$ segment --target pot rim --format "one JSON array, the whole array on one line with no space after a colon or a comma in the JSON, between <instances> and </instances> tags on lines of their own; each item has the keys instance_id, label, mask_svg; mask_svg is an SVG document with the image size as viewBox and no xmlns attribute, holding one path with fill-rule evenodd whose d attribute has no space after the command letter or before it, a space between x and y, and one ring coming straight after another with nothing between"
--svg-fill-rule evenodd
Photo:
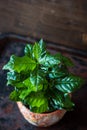
<instances>
[{"instance_id":1,"label":"pot rim","mask_svg":"<svg viewBox=\"0 0 87 130\"><path fill-rule=\"evenodd\" d=\"M20 104L22 108L23 107L28 111L31 113L33 113L39 115L45 115L43 116L53 114L55 113L59 113L58 112L60 113L65 112L67 111L64 109L58 109L51 112L41 113L37 113L30 111L30 109L25 106L21 101L18 101L17 103L19 107Z\"/></svg>"}]
</instances>

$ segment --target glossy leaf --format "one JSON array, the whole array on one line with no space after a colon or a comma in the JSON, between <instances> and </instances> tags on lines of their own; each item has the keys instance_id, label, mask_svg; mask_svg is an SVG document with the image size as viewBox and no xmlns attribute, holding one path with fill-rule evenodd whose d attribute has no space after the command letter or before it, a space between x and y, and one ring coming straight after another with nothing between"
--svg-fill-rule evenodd
<instances>
[{"instance_id":1,"label":"glossy leaf","mask_svg":"<svg viewBox=\"0 0 87 130\"><path fill-rule=\"evenodd\" d=\"M70 75L66 76L66 77L61 79L57 79L55 86L57 89L65 93L70 93L75 91L80 88L81 84L82 86L83 81L80 77L73 75Z\"/></svg>"},{"instance_id":2,"label":"glossy leaf","mask_svg":"<svg viewBox=\"0 0 87 130\"><path fill-rule=\"evenodd\" d=\"M36 66L36 62L28 57L29 56L18 57L14 55L12 55L9 62L3 67L3 69L13 71L15 71L19 73L22 71L34 70L34 69Z\"/></svg>"},{"instance_id":3,"label":"glossy leaf","mask_svg":"<svg viewBox=\"0 0 87 130\"><path fill-rule=\"evenodd\" d=\"M31 74L30 72L30 80L33 85L36 86L37 90L38 88L38 86L42 84L43 85L47 84L46 75L44 71L40 69L36 68Z\"/></svg>"},{"instance_id":4,"label":"glossy leaf","mask_svg":"<svg viewBox=\"0 0 87 130\"><path fill-rule=\"evenodd\" d=\"M24 81L23 82L26 87L31 91L29 92L35 91L35 92L39 91L43 89L43 84L39 84L38 86L38 90L36 86L36 85L32 83L30 77L28 78Z\"/></svg>"},{"instance_id":5,"label":"glossy leaf","mask_svg":"<svg viewBox=\"0 0 87 130\"><path fill-rule=\"evenodd\" d=\"M39 45L40 44L36 43L35 44L33 47L33 55L38 62L38 60L41 54L41 50Z\"/></svg>"},{"instance_id":6,"label":"glossy leaf","mask_svg":"<svg viewBox=\"0 0 87 130\"><path fill-rule=\"evenodd\" d=\"M33 54L32 52L33 57L38 61L38 64L40 60L46 53L46 51L45 46L43 40L40 40L39 43L35 43L33 47Z\"/></svg>"},{"instance_id":7,"label":"glossy leaf","mask_svg":"<svg viewBox=\"0 0 87 130\"><path fill-rule=\"evenodd\" d=\"M25 88L26 87L23 82L28 76L29 78L29 73L25 72L18 73L13 71L11 72L7 72L7 85L11 85L17 88L17 89L21 88Z\"/></svg>"},{"instance_id":8,"label":"glossy leaf","mask_svg":"<svg viewBox=\"0 0 87 130\"><path fill-rule=\"evenodd\" d=\"M70 96L67 94L62 93L64 92L59 91L56 89L55 88L53 92L51 92L52 97L51 100L51 104L54 109L63 109L63 108L67 110L71 110L74 106L74 104L71 100Z\"/></svg>"},{"instance_id":9,"label":"glossy leaf","mask_svg":"<svg viewBox=\"0 0 87 130\"><path fill-rule=\"evenodd\" d=\"M46 49L45 43L44 42L42 38L39 42L40 50L41 50L41 54L40 58L43 58L47 52Z\"/></svg>"},{"instance_id":10,"label":"glossy leaf","mask_svg":"<svg viewBox=\"0 0 87 130\"><path fill-rule=\"evenodd\" d=\"M30 110L37 113L40 113L53 111L57 109L63 109L70 110L73 108L74 104L71 100L69 93L71 93L75 91L80 88L80 87L83 83L83 79L77 76L70 74L68 67L73 65L72 61L68 58L59 53L58 53L54 55L50 54L51 53L46 50L46 48L45 44L42 38L40 41L35 43L34 45L32 44L27 44L25 47L24 52L24 56L20 57L13 55L10 58L9 62L5 65L4 65L3 69L10 71L8 72L7 73L7 85L10 85L14 87L14 91L12 91L10 95L10 99L14 101L21 101L27 106L29 106Z\"/></svg>"},{"instance_id":11,"label":"glossy leaf","mask_svg":"<svg viewBox=\"0 0 87 130\"><path fill-rule=\"evenodd\" d=\"M45 97L43 92L35 92L37 93L32 93L28 99L28 102L31 110L33 110L35 112L39 113L46 112L48 108L48 102L46 98L47 97ZM35 110L35 108L36 108L36 109Z\"/></svg>"},{"instance_id":12,"label":"glossy leaf","mask_svg":"<svg viewBox=\"0 0 87 130\"><path fill-rule=\"evenodd\" d=\"M50 55L52 54L47 54L40 60L40 64L41 64L47 67L54 67L52 66L60 64L60 60L59 60L54 56Z\"/></svg>"},{"instance_id":13,"label":"glossy leaf","mask_svg":"<svg viewBox=\"0 0 87 130\"><path fill-rule=\"evenodd\" d=\"M32 51L33 45L31 44L27 44L24 49L24 51L25 55L30 56L28 57L33 58L32 55Z\"/></svg>"},{"instance_id":14,"label":"glossy leaf","mask_svg":"<svg viewBox=\"0 0 87 130\"><path fill-rule=\"evenodd\" d=\"M61 67L57 65L57 66L52 67L50 71L49 72L49 77L55 79L56 78L60 78L65 76L68 75L68 72L66 67L62 65Z\"/></svg>"}]
</instances>

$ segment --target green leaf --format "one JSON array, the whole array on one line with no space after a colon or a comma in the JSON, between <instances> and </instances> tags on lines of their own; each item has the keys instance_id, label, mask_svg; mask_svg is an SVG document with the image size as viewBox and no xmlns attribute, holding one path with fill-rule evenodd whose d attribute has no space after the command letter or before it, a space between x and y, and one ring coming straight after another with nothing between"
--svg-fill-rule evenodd
<instances>
[{"instance_id":1,"label":"green leaf","mask_svg":"<svg viewBox=\"0 0 87 130\"><path fill-rule=\"evenodd\" d=\"M35 112L38 113L46 112L48 109L48 102L46 98L47 97L45 97L43 92L37 92L35 93L31 93L31 94L27 100L28 100L28 103L30 107L30 110Z\"/></svg>"},{"instance_id":2,"label":"green leaf","mask_svg":"<svg viewBox=\"0 0 87 130\"><path fill-rule=\"evenodd\" d=\"M55 78L61 78L67 75L68 75L68 71L66 67L62 65L61 66L55 65L57 66L52 67L50 71L49 72L49 77L54 79Z\"/></svg>"},{"instance_id":3,"label":"green leaf","mask_svg":"<svg viewBox=\"0 0 87 130\"><path fill-rule=\"evenodd\" d=\"M35 85L33 84L32 83L30 79L30 77L23 81L24 85L27 86L28 90L29 88L29 93L33 91L37 91L37 89Z\"/></svg>"},{"instance_id":4,"label":"green leaf","mask_svg":"<svg viewBox=\"0 0 87 130\"><path fill-rule=\"evenodd\" d=\"M14 55L12 55L9 62L3 67L3 69L13 71L15 71L19 73L22 71L34 70L36 66L36 62L28 57L29 56L18 57Z\"/></svg>"},{"instance_id":5,"label":"green leaf","mask_svg":"<svg viewBox=\"0 0 87 130\"><path fill-rule=\"evenodd\" d=\"M19 101L20 100L19 97L19 92L18 92L14 90L14 91L11 92L9 97L10 97L11 100L15 101Z\"/></svg>"},{"instance_id":6,"label":"green leaf","mask_svg":"<svg viewBox=\"0 0 87 130\"><path fill-rule=\"evenodd\" d=\"M54 67L52 66L56 65L60 64L60 60L54 56L50 54L46 54L40 61L40 65L41 64L47 67Z\"/></svg>"},{"instance_id":7,"label":"green leaf","mask_svg":"<svg viewBox=\"0 0 87 130\"><path fill-rule=\"evenodd\" d=\"M35 92L42 90L44 90L48 87L46 87L44 82L44 84L39 84L38 87L34 84L32 82L30 78L31 77L27 78L24 82L23 80L24 85L28 88L30 92L34 91Z\"/></svg>"},{"instance_id":8,"label":"green leaf","mask_svg":"<svg viewBox=\"0 0 87 130\"><path fill-rule=\"evenodd\" d=\"M54 110L57 109L62 109L64 97L63 93L54 88L55 89L51 90L50 95L50 104L53 108Z\"/></svg>"},{"instance_id":9,"label":"green leaf","mask_svg":"<svg viewBox=\"0 0 87 130\"><path fill-rule=\"evenodd\" d=\"M70 93L75 91L80 88L83 83L83 79L77 76L73 75L70 75L66 76L66 77L61 79L57 79L56 84L55 82L55 87L59 90L65 93Z\"/></svg>"},{"instance_id":10,"label":"green leaf","mask_svg":"<svg viewBox=\"0 0 87 130\"><path fill-rule=\"evenodd\" d=\"M11 72L7 72L7 85L11 85L17 88L17 89L22 88L26 88L25 83L24 85L23 81L28 78L26 77L29 77L29 73L28 72L24 72L18 73L13 71Z\"/></svg>"},{"instance_id":11,"label":"green leaf","mask_svg":"<svg viewBox=\"0 0 87 130\"><path fill-rule=\"evenodd\" d=\"M19 97L23 100L28 96L29 96L31 92L37 92L37 90L36 86L34 86L30 80L30 78L27 78L27 79L23 81L23 84L27 87L23 90L22 91ZM38 90L40 90L44 87L41 85L40 85L38 86Z\"/></svg>"},{"instance_id":12,"label":"green leaf","mask_svg":"<svg viewBox=\"0 0 87 130\"><path fill-rule=\"evenodd\" d=\"M39 42L40 50L41 50L41 54L40 58L44 57L46 53L47 53L45 44L42 38Z\"/></svg>"},{"instance_id":13,"label":"green leaf","mask_svg":"<svg viewBox=\"0 0 87 130\"><path fill-rule=\"evenodd\" d=\"M23 89L23 92L22 90L19 96L20 99L23 100L28 96L29 96L30 92L30 89Z\"/></svg>"},{"instance_id":14,"label":"green leaf","mask_svg":"<svg viewBox=\"0 0 87 130\"><path fill-rule=\"evenodd\" d=\"M28 43L25 47L24 51L25 55L30 56L28 57L33 58L32 55L32 53L33 45L29 44Z\"/></svg>"},{"instance_id":15,"label":"green leaf","mask_svg":"<svg viewBox=\"0 0 87 130\"><path fill-rule=\"evenodd\" d=\"M20 79L20 74L13 71L11 72L7 72L7 85L11 85L15 87L18 83L19 85ZM21 85L21 84L20 83L20 85ZM24 85L23 84L23 86L24 86Z\"/></svg>"},{"instance_id":16,"label":"green leaf","mask_svg":"<svg viewBox=\"0 0 87 130\"><path fill-rule=\"evenodd\" d=\"M9 71L11 72L7 72L7 80L12 80L16 82L19 82L24 80L28 77L30 76L30 72L28 71L29 72L23 71L19 73L18 73L14 71Z\"/></svg>"},{"instance_id":17,"label":"green leaf","mask_svg":"<svg viewBox=\"0 0 87 130\"><path fill-rule=\"evenodd\" d=\"M13 71L11 72L7 72L7 80L10 80L18 82L20 81L20 74Z\"/></svg>"},{"instance_id":18,"label":"green leaf","mask_svg":"<svg viewBox=\"0 0 87 130\"><path fill-rule=\"evenodd\" d=\"M43 39L40 39L39 44L40 44L40 46L43 46L44 45L44 42ZM41 47L42 48L42 47Z\"/></svg>"},{"instance_id":19,"label":"green leaf","mask_svg":"<svg viewBox=\"0 0 87 130\"><path fill-rule=\"evenodd\" d=\"M39 43L35 43L35 45L33 47L33 55L32 53L33 57L35 57L35 59L39 62L42 57L46 54L46 52L43 40L40 40Z\"/></svg>"},{"instance_id":20,"label":"green leaf","mask_svg":"<svg viewBox=\"0 0 87 130\"><path fill-rule=\"evenodd\" d=\"M8 80L7 83L7 85L11 85L15 88L20 89L25 89L26 87L23 82L17 82L12 80Z\"/></svg>"},{"instance_id":21,"label":"green leaf","mask_svg":"<svg viewBox=\"0 0 87 130\"><path fill-rule=\"evenodd\" d=\"M46 101L45 105L43 104L39 107L32 107L29 109L33 112L37 113L41 113L48 112L48 103Z\"/></svg>"},{"instance_id":22,"label":"green leaf","mask_svg":"<svg viewBox=\"0 0 87 130\"><path fill-rule=\"evenodd\" d=\"M67 66L74 66L74 65L70 58L67 57L62 55L61 53L57 53L56 55L55 53L55 57L59 59L61 62L62 63Z\"/></svg>"},{"instance_id":23,"label":"green leaf","mask_svg":"<svg viewBox=\"0 0 87 130\"><path fill-rule=\"evenodd\" d=\"M70 98L69 94L65 93L64 96L63 106L62 107L67 110L72 110L75 105L71 100L71 96Z\"/></svg>"},{"instance_id":24,"label":"green leaf","mask_svg":"<svg viewBox=\"0 0 87 130\"><path fill-rule=\"evenodd\" d=\"M47 83L45 75L45 72L41 70L40 71L37 67L30 75L30 80L34 86L38 87L40 84L44 84Z\"/></svg>"},{"instance_id":25,"label":"green leaf","mask_svg":"<svg viewBox=\"0 0 87 130\"><path fill-rule=\"evenodd\" d=\"M57 89L53 89L55 90L51 92L52 99L51 97L50 103L54 109L54 110L57 109L62 109L71 110L74 105L74 104L71 100L70 96L67 94L62 93L64 92L58 91Z\"/></svg>"},{"instance_id":26,"label":"green leaf","mask_svg":"<svg viewBox=\"0 0 87 130\"><path fill-rule=\"evenodd\" d=\"M39 59L41 52L40 47L38 43L34 43L36 44L33 46L33 55L38 62L38 60Z\"/></svg>"},{"instance_id":27,"label":"green leaf","mask_svg":"<svg viewBox=\"0 0 87 130\"><path fill-rule=\"evenodd\" d=\"M17 82L19 83L14 83L10 84L12 85L18 89L25 89L26 87L23 82Z\"/></svg>"},{"instance_id":28,"label":"green leaf","mask_svg":"<svg viewBox=\"0 0 87 130\"><path fill-rule=\"evenodd\" d=\"M34 45L28 44L25 47L24 51L24 55L23 57L19 57L14 55L11 56L9 62L5 65L4 65L3 69L8 70L10 71L8 72L7 73L7 85L11 84L14 88L14 90L10 95L10 99L16 101L21 101L27 106L29 106L30 110L37 113L40 113L53 111L57 109L63 109L70 110L72 109L74 105L68 93L73 93L71 92L75 91L80 88L80 87L83 83L83 79L80 78L80 77L73 75L70 74L68 68L68 66L72 66L73 65L72 61L68 58L59 53L54 55L50 54L46 49L46 47L44 41L41 39L40 41L35 43Z\"/></svg>"}]
</instances>

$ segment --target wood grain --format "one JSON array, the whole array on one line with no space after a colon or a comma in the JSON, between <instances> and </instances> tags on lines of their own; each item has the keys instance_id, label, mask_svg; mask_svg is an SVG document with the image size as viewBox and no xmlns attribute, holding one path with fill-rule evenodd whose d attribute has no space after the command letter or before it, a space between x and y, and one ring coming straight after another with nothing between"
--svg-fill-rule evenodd
<instances>
[{"instance_id":1,"label":"wood grain","mask_svg":"<svg viewBox=\"0 0 87 130\"><path fill-rule=\"evenodd\" d=\"M36 38L43 38L46 40L54 42L57 44L59 43L59 44L71 47L76 48L83 50L87 50L87 6L87 0L43 0L37 0L39 1L33 0L13 0L15 1L9 0L0 0L0 33L5 33L10 32L27 36L32 36Z\"/></svg>"}]
</instances>

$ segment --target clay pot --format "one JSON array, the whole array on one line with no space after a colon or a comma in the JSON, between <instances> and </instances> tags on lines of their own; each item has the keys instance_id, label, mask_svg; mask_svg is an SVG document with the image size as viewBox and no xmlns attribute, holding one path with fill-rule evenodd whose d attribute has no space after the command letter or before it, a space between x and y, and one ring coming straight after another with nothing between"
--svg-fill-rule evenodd
<instances>
[{"instance_id":1,"label":"clay pot","mask_svg":"<svg viewBox=\"0 0 87 130\"><path fill-rule=\"evenodd\" d=\"M54 124L60 120L64 115L66 112L66 110L62 109L64 110L57 110L53 112L49 113L47 113L43 114L45 113L41 114L32 112L27 108L20 102L17 102L18 107L20 111L26 120L30 123L36 126L42 127L46 127Z\"/></svg>"}]
</instances>

